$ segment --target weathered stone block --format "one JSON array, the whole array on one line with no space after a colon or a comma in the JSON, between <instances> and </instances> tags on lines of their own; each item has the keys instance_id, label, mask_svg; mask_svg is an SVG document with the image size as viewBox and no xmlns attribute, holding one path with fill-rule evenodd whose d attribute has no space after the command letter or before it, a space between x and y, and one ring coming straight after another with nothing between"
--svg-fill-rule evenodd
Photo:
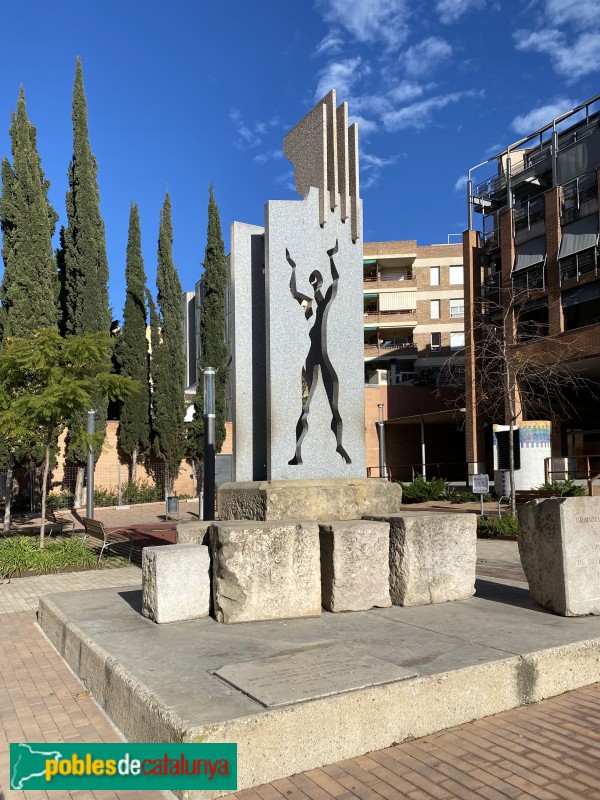
<instances>
[{"instance_id":1,"label":"weathered stone block","mask_svg":"<svg viewBox=\"0 0 600 800\"><path fill-rule=\"evenodd\" d=\"M231 483L223 484L218 491L218 506L221 519L282 520L293 520L328 521L333 519L342 520L356 520L371 514L391 514L401 511L402 489L400 485L383 479L349 478L343 479L260 481Z\"/></svg>"},{"instance_id":2,"label":"weathered stone block","mask_svg":"<svg viewBox=\"0 0 600 800\"><path fill-rule=\"evenodd\" d=\"M390 522L390 544L389 555L391 600L394 605L412 606L467 599L475 593L476 544L476 515L463 513L448 513L405 512L401 514L381 516L370 516L366 518Z\"/></svg>"},{"instance_id":3,"label":"weathered stone block","mask_svg":"<svg viewBox=\"0 0 600 800\"><path fill-rule=\"evenodd\" d=\"M320 559L318 527L316 523L234 521L213 523L210 530L210 541L212 560L214 614L218 621L226 623L318 616L321 612Z\"/></svg>"},{"instance_id":4,"label":"weathered stone block","mask_svg":"<svg viewBox=\"0 0 600 800\"><path fill-rule=\"evenodd\" d=\"M196 520L191 520L177 523L176 534L178 544L196 544L209 545L209 530L211 523L210 521Z\"/></svg>"},{"instance_id":5,"label":"weathered stone block","mask_svg":"<svg viewBox=\"0 0 600 800\"><path fill-rule=\"evenodd\" d=\"M176 622L208 616L210 601L210 559L208 547L194 544L180 544L167 546L147 547L143 549L142 572L143 615L158 623Z\"/></svg>"},{"instance_id":6,"label":"weathered stone block","mask_svg":"<svg viewBox=\"0 0 600 800\"><path fill-rule=\"evenodd\" d=\"M373 607L391 607L389 587L389 533L390 527L388 523L363 520L329 522L320 525L321 577L322 604L325 609L333 612L367 610Z\"/></svg>"},{"instance_id":7,"label":"weathered stone block","mask_svg":"<svg viewBox=\"0 0 600 800\"><path fill-rule=\"evenodd\" d=\"M600 615L600 498L588 497L554 498L530 501L519 509L518 545L523 569L529 584L531 596L541 605L563 616Z\"/></svg>"}]
</instances>

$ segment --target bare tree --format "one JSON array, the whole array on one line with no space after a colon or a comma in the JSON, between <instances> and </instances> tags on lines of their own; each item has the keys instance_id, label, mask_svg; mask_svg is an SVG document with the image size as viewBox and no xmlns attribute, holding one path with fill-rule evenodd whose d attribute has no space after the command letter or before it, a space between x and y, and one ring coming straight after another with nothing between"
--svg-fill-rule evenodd
<instances>
[{"instance_id":1,"label":"bare tree","mask_svg":"<svg viewBox=\"0 0 600 800\"><path fill-rule=\"evenodd\" d=\"M526 288L503 289L493 286L476 305L472 320L467 321L466 348L471 348L475 363L475 406L477 413L492 421L502 420L509 426L509 464L511 515L516 515L513 437L515 429L521 421L542 414L552 419L575 415L575 409L571 398L584 390L590 390L593 384L577 368L577 362L581 357L581 349L562 333L550 334L546 307L541 300L540 292ZM446 386L457 383L455 354L445 364L440 374L440 382Z\"/></svg>"}]
</instances>

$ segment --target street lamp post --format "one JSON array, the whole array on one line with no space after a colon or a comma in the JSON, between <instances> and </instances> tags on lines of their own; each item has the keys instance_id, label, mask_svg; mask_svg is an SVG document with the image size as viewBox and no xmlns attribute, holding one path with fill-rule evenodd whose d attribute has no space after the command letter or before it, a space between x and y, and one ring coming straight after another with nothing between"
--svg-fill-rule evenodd
<instances>
[{"instance_id":1,"label":"street lamp post","mask_svg":"<svg viewBox=\"0 0 600 800\"><path fill-rule=\"evenodd\" d=\"M379 418L377 422L377 426L379 443L379 470L380 478L387 478L386 452L385 441L385 428L383 412L384 410L384 403L378 404Z\"/></svg>"},{"instance_id":2,"label":"street lamp post","mask_svg":"<svg viewBox=\"0 0 600 800\"><path fill-rule=\"evenodd\" d=\"M90 519L94 519L94 474L95 464L94 451L90 440L88 444L87 463L87 485L86 508L86 516ZM87 413L87 432L90 437L95 433L95 411L90 409Z\"/></svg>"},{"instance_id":3,"label":"street lamp post","mask_svg":"<svg viewBox=\"0 0 600 800\"><path fill-rule=\"evenodd\" d=\"M215 430L216 426L215 407L215 375L216 371L214 367L207 367L203 370L204 376L204 474L203 509L203 520L214 520L215 498Z\"/></svg>"}]
</instances>

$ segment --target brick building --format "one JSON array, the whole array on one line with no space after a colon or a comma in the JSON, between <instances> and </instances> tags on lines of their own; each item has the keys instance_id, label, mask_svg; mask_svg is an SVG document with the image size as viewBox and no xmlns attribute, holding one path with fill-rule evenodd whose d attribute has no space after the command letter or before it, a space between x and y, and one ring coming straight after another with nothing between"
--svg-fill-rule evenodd
<instances>
[{"instance_id":1,"label":"brick building","mask_svg":"<svg viewBox=\"0 0 600 800\"><path fill-rule=\"evenodd\" d=\"M463 249L461 244L418 246L416 240L365 243L363 252L364 336L367 467L377 475L378 442L375 430L379 404L383 405L386 435L387 463L394 477L409 481L415 473L440 474L450 479L464 479L464 435L460 425L460 414L455 414L457 392L449 388L437 392L438 380L448 376L448 363L460 383L464 366L464 302Z\"/></svg>"},{"instance_id":2,"label":"brick building","mask_svg":"<svg viewBox=\"0 0 600 800\"><path fill-rule=\"evenodd\" d=\"M477 402L483 372L477 356L482 327L477 320L496 325L500 317L504 318L506 342L526 350L544 347L544 336L565 346L564 352L580 374L597 381L600 376L600 276L598 272L598 183L600 179L600 95L555 119L468 173L469 228L463 235L465 275L465 308L466 456L473 469L490 471L491 451L490 422L503 423L503 419L490 419ZM596 472L600 472L600 427L597 402L591 392L581 391L569 398L574 409L567 419L551 406L546 417L552 421L552 460L569 459L562 467L575 477L587 469L588 459L595 459ZM471 180L471 174L492 167L494 172L485 180ZM474 212L481 223L475 231Z\"/></svg>"}]
</instances>

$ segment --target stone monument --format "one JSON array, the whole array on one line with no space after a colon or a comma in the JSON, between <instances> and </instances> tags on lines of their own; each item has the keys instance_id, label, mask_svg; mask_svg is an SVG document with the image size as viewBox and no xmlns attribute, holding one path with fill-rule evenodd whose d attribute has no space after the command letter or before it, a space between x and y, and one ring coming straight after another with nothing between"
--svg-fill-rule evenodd
<instances>
[{"instance_id":1,"label":"stone monument","mask_svg":"<svg viewBox=\"0 0 600 800\"><path fill-rule=\"evenodd\" d=\"M267 202L264 228L233 222L230 259L234 427L234 483L224 485L218 493L221 518L298 519L297 508L304 508L303 519L327 519L340 514L313 508L310 482L334 480L338 506L359 493L363 482L373 487L362 490L367 496L376 483L365 478L362 235L362 204L359 196L358 125L348 125L348 104L337 105L333 89L284 137L284 153L294 166L295 183L302 200ZM399 510L401 490L386 483L387 504L382 509L380 497L376 508L367 501L350 516ZM269 498L281 483L285 482L287 495L293 496L288 514L285 508L269 511ZM259 492L259 501L247 502L252 493Z\"/></svg>"},{"instance_id":2,"label":"stone monument","mask_svg":"<svg viewBox=\"0 0 600 800\"><path fill-rule=\"evenodd\" d=\"M562 497L530 501L519 509L518 545L521 561L529 586L531 597L541 605L563 616L600 615L600 497Z\"/></svg>"}]
</instances>

